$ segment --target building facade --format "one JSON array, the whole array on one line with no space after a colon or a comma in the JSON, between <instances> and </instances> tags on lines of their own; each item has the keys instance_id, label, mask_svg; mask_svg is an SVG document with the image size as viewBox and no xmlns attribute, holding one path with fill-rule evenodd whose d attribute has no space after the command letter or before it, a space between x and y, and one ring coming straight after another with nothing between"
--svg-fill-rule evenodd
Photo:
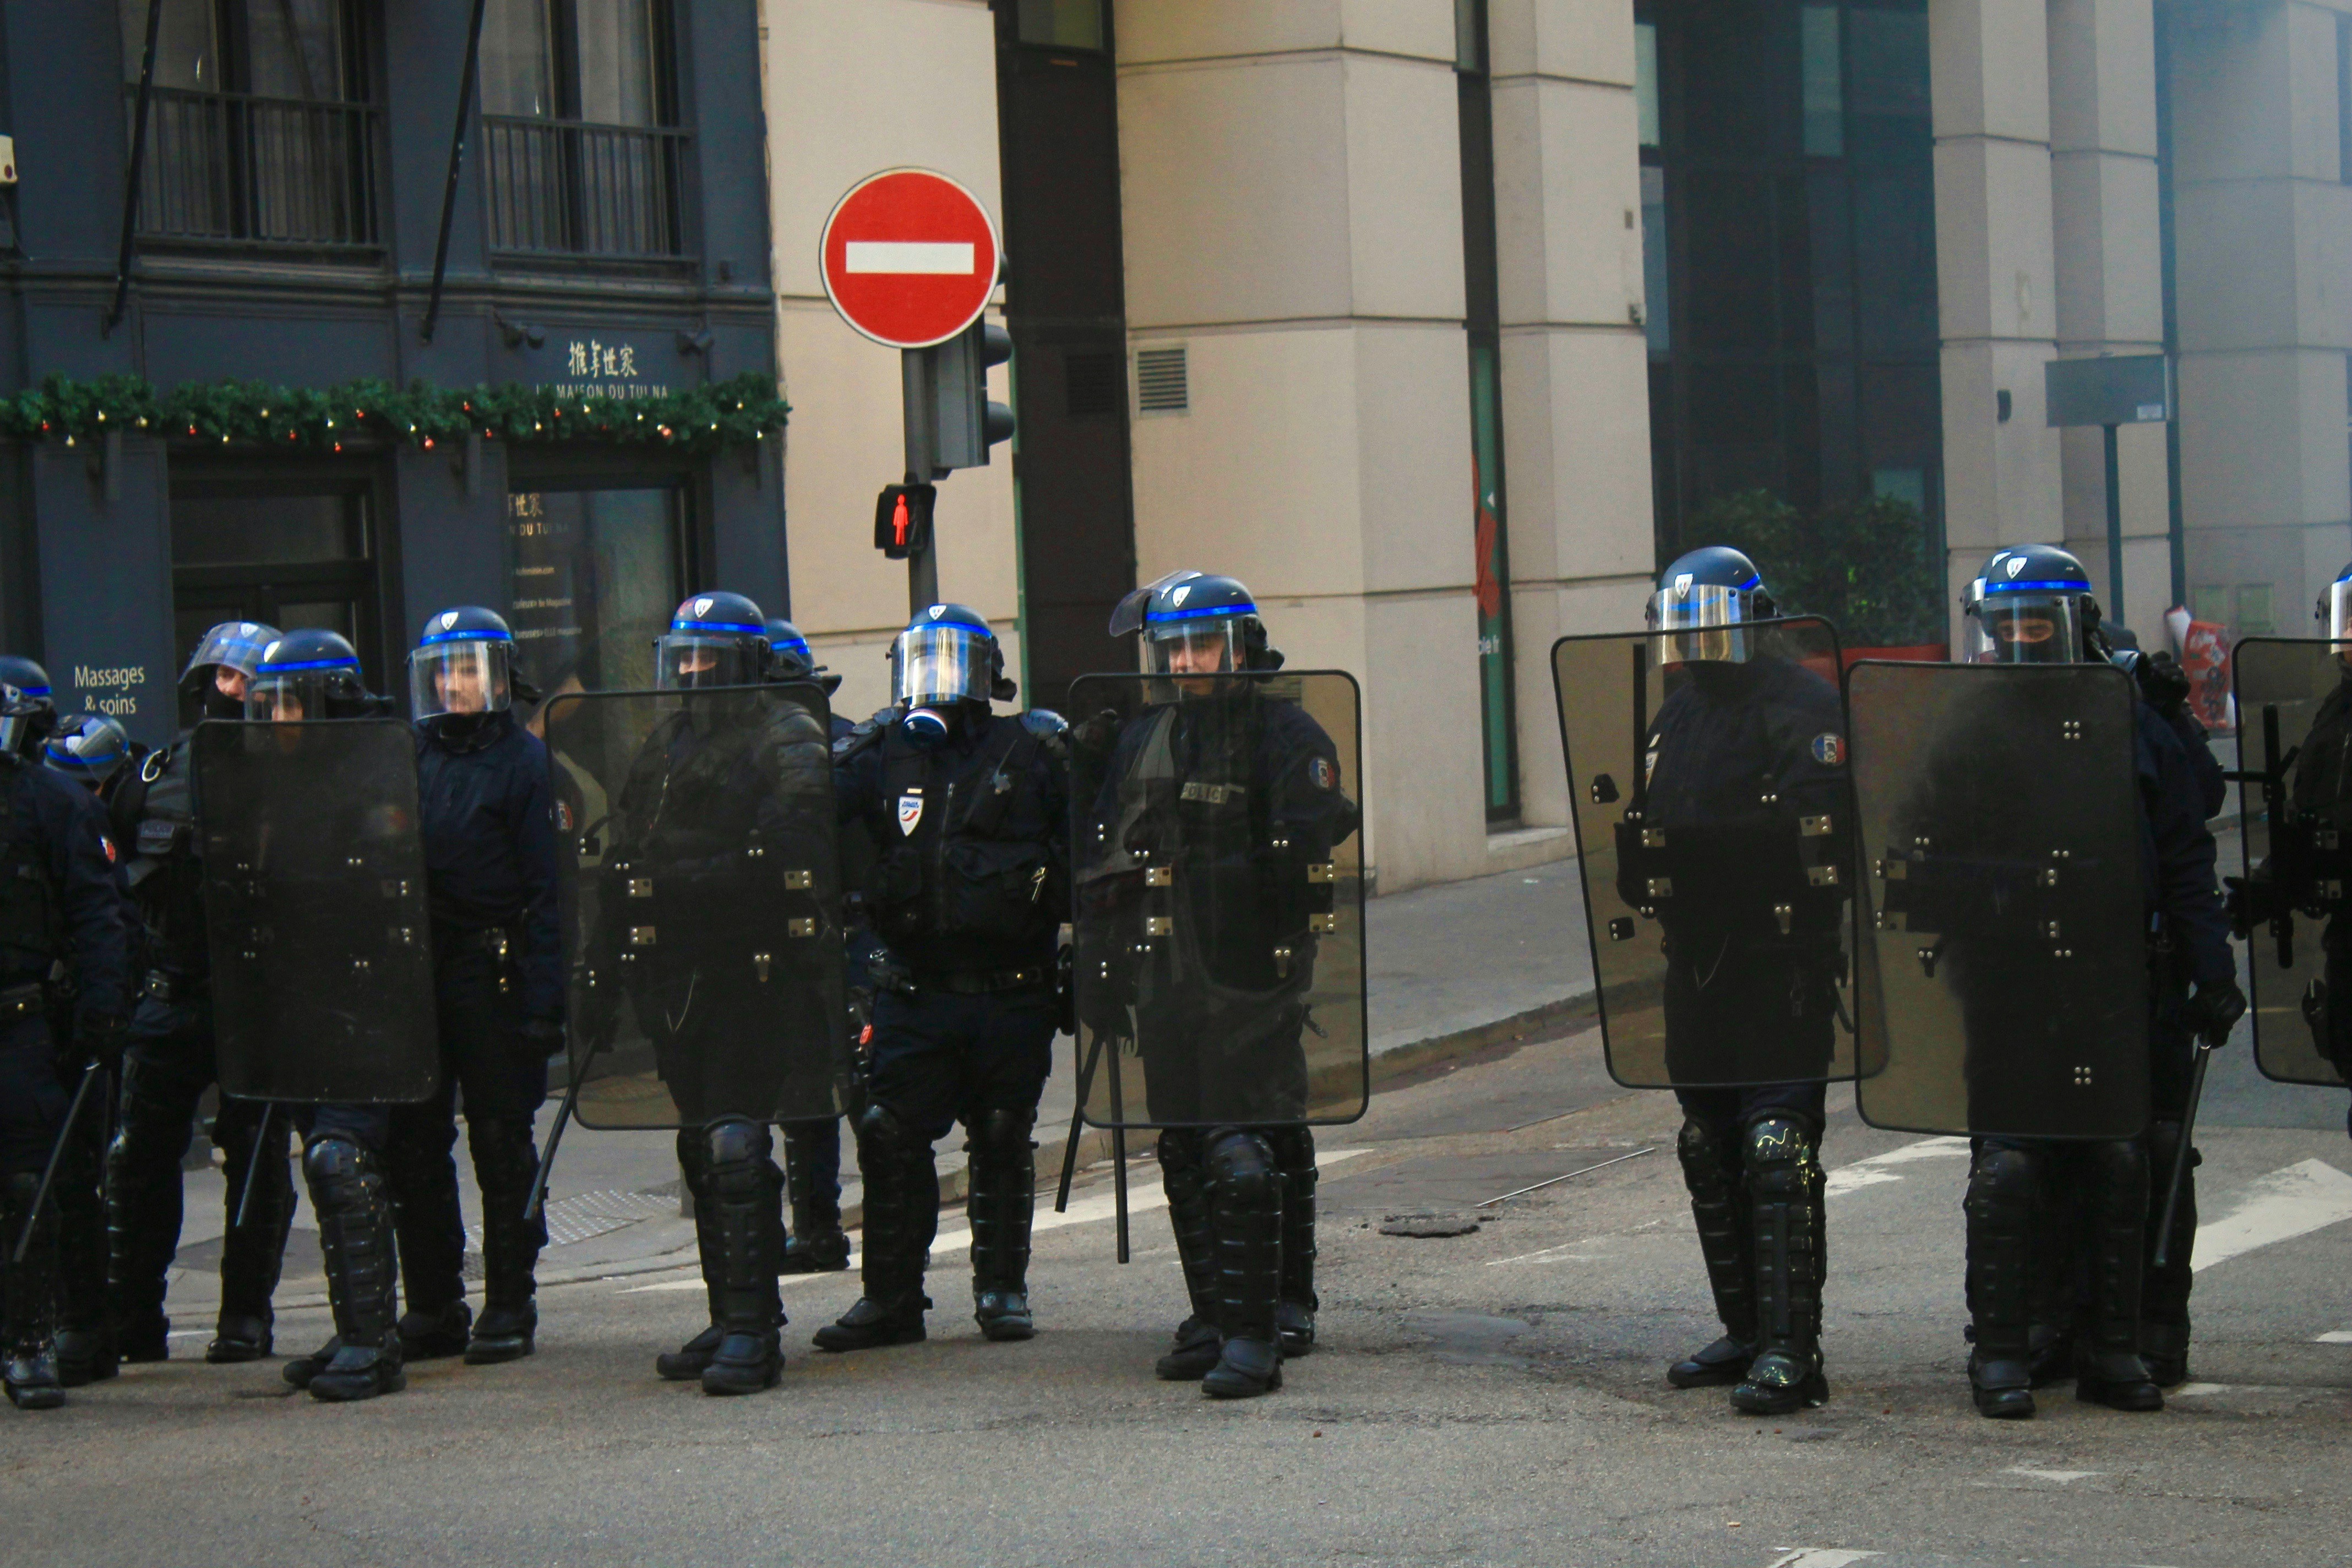
<instances>
[{"instance_id":1,"label":"building facade","mask_svg":"<svg viewBox=\"0 0 2352 1568\"><path fill-rule=\"evenodd\" d=\"M781 432L640 429L774 378L776 322L752 0L489 0L454 182L450 163L468 55L472 0L386 6L358 0L142 0L65 6L11 0L0 6L0 109L16 153L0 201L8 298L0 318L0 387L82 407L77 420L0 444L0 642L47 662L62 708L98 707L154 742L178 723L173 679L201 628L225 617L331 627L351 636L377 689L393 688L421 617L453 603L486 604L513 620L525 674L544 688L646 684L650 638L685 592L721 581L780 608L786 601ZM101 436L86 405L92 395L123 412ZM336 387L358 404L345 421L317 395Z\"/></svg>"}]
</instances>

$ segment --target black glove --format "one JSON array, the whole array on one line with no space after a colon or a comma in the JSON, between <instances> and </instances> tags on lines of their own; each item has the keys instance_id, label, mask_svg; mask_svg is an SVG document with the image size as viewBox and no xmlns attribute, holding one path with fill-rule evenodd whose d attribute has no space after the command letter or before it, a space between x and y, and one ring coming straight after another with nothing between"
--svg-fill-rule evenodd
<instances>
[{"instance_id":1,"label":"black glove","mask_svg":"<svg viewBox=\"0 0 2352 1568\"><path fill-rule=\"evenodd\" d=\"M2247 1010L2247 1000L2232 978L2199 984L2194 994L2184 1003L2183 1015L2196 1035L2209 1046L2219 1047L2227 1043L2232 1027Z\"/></svg>"},{"instance_id":2,"label":"black glove","mask_svg":"<svg viewBox=\"0 0 2352 1568\"><path fill-rule=\"evenodd\" d=\"M565 1031L560 1019L541 1017L530 1019L523 1024L520 1030L521 1038L541 1058L551 1057L565 1049Z\"/></svg>"},{"instance_id":3,"label":"black glove","mask_svg":"<svg viewBox=\"0 0 2352 1568\"><path fill-rule=\"evenodd\" d=\"M130 1020L127 1015L84 1012L75 1025L75 1044L84 1059L102 1065L110 1072L119 1072L129 1041L128 1031Z\"/></svg>"},{"instance_id":4,"label":"black glove","mask_svg":"<svg viewBox=\"0 0 2352 1568\"><path fill-rule=\"evenodd\" d=\"M2282 911L2277 901L2275 886L2268 861L2254 866L2249 877L2224 877L2225 908L2232 934L2243 939Z\"/></svg>"},{"instance_id":5,"label":"black glove","mask_svg":"<svg viewBox=\"0 0 2352 1568\"><path fill-rule=\"evenodd\" d=\"M912 993L916 988L914 973L908 962L877 940L866 956L866 966L876 992Z\"/></svg>"}]
</instances>

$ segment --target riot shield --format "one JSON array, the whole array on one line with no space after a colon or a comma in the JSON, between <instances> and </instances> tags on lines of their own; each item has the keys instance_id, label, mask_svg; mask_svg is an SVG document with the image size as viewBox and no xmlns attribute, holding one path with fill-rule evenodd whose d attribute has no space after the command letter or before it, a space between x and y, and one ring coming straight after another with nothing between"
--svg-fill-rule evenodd
<instances>
[{"instance_id":1,"label":"riot shield","mask_svg":"<svg viewBox=\"0 0 2352 1568\"><path fill-rule=\"evenodd\" d=\"M391 719L266 723L205 721L193 732L191 763L200 835L219 1087L231 1097L295 1103L373 1103L421 1101L437 1087L438 1045L413 731Z\"/></svg>"},{"instance_id":2,"label":"riot shield","mask_svg":"<svg viewBox=\"0 0 2352 1568\"><path fill-rule=\"evenodd\" d=\"M1864 860L1863 931L1874 956L1861 997L1885 1036L1885 1068L1856 1086L1861 1114L1878 1127L1934 1133L2066 1139L2137 1137L2148 1121L2148 947L2144 917L2133 684L2126 673L2108 665L2001 666L1862 662L1848 676L1853 778Z\"/></svg>"},{"instance_id":3,"label":"riot shield","mask_svg":"<svg viewBox=\"0 0 2352 1568\"><path fill-rule=\"evenodd\" d=\"M843 1111L849 1084L842 905L825 696L813 682L748 687L562 694L546 704L544 727L554 771L563 928L569 980L568 1048L580 1121L598 1129L697 1126L734 1115L766 1122L833 1118Z\"/></svg>"},{"instance_id":4,"label":"riot shield","mask_svg":"<svg viewBox=\"0 0 2352 1568\"><path fill-rule=\"evenodd\" d=\"M2347 673L2329 641L2266 639L2242 640L2232 659L2238 714L2243 868L2253 925L2248 945L2251 1015L2258 1068L2267 1077L2287 1082L2334 1087L2346 1083L2327 1042L2332 1030L2346 1030L2352 1019L2337 1020L2337 995L2351 1002L2352 965L2330 953L2340 947L2352 958L2352 924L2337 934L2352 880L2352 842L2343 833L2352 826L2352 801L2342 797L2347 713L2333 712L2317 738L2313 728L2326 700L2346 686ZM2322 782L2318 769L2333 763L2332 782Z\"/></svg>"},{"instance_id":5,"label":"riot shield","mask_svg":"<svg viewBox=\"0 0 2352 1568\"><path fill-rule=\"evenodd\" d=\"M1607 1065L1627 1087L1690 1089L1850 1079L1872 1068L1855 1037L1850 974L1856 937L1851 888L1855 860L1835 628L1819 618L1791 618L1699 634L1609 634L1562 637L1551 652Z\"/></svg>"},{"instance_id":6,"label":"riot shield","mask_svg":"<svg viewBox=\"0 0 2352 1568\"><path fill-rule=\"evenodd\" d=\"M1360 1118L1369 1102L1358 684L1346 672L1310 671L1190 677L1087 675L1072 685L1071 783L1079 1104L1087 1122L1104 1127L1341 1123Z\"/></svg>"}]
</instances>

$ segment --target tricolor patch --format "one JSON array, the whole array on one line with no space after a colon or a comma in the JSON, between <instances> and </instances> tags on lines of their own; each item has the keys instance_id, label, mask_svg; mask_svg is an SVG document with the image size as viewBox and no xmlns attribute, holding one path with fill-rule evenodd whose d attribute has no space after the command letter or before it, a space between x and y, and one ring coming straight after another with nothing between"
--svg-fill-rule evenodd
<instances>
[{"instance_id":1,"label":"tricolor patch","mask_svg":"<svg viewBox=\"0 0 2352 1568\"><path fill-rule=\"evenodd\" d=\"M924 803L921 790L908 790L898 798L897 808L897 816L903 837L910 837L915 832L923 814Z\"/></svg>"},{"instance_id":2,"label":"tricolor patch","mask_svg":"<svg viewBox=\"0 0 2352 1568\"><path fill-rule=\"evenodd\" d=\"M1328 759L1318 756L1310 759L1308 765L1308 777L1314 787L1327 792L1336 788L1338 782L1338 772L1334 764Z\"/></svg>"},{"instance_id":3,"label":"tricolor patch","mask_svg":"<svg viewBox=\"0 0 2352 1568\"><path fill-rule=\"evenodd\" d=\"M1825 766L1841 766L1845 760L1845 745L1842 735L1835 732L1824 732L1814 737L1811 744L1811 750L1815 761Z\"/></svg>"}]
</instances>

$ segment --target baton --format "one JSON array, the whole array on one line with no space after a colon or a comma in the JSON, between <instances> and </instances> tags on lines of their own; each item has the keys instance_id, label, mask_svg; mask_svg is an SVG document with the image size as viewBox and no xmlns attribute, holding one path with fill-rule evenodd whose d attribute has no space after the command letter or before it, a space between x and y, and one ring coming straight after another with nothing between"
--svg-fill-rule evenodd
<instances>
[{"instance_id":1,"label":"baton","mask_svg":"<svg viewBox=\"0 0 2352 1568\"><path fill-rule=\"evenodd\" d=\"M2152 1259L2153 1266L2158 1269L2167 1267L2172 1229L2179 1197L2192 1155L2191 1140L2213 1046L2200 1041L2177 1155L2170 1176Z\"/></svg>"},{"instance_id":2,"label":"baton","mask_svg":"<svg viewBox=\"0 0 2352 1568\"><path fill-rule=\"evenodd\" d=\"M61 1159L90 1089L104 1069L94 1060L85 1069L48 1157L34 1203L10 1258L13 1264L23 1263L41 1214L47 1200Z\"/></svg>"},{"instance_id":3,"label":"baton","mask_svg":"<svg viewBox=\"0 0 2352 1568\"><path fill-rule=\"evenodd\" d=\"M276 1102L265 1102L261 1120L255 1133L248 1160L248 1167L234 1224L236 1228L244 1228L264 1155Z\"/></svg>"},{"instance_id":4,"label":"baton","mask_svg":"<svg viewBox=\"0 0 2352 1568\"><path fill-rule=\"evenodd\" d=\"M1116 1261L1122 1266L1129 1261L1129 1245L1126 1131L1118 1050L1109 1053L1109 1073L1113 1124L1110 1129L1113 1147L1116 1229Z\"/></svg>"},{"instance_id":5,"label":"baton","mask_svg":"<svg viewBox=\"0 0 2352 1568\"><path fill-rule=\"evenodd\" d=\"M565 1128L573 1115L586 1077L584 1069L574 1075L550 1135L550 1140L539 1163L522 1215L523 1221L527 1226L541 1213L552 1164Z\"/></svg>"},{"instance_id":6,"label":"baton","mask_svg":"<svg viewBox=\"0 0 2352 1568\"><path fill-rule=\"evenodd\" d=\"M1098 1034L1094 1037L1087 1054L1079 1064L1076 1089L1076 1101L1069 1132L1066 1138L1057 1194L1054 1207L1055 1213L1066 1213L1076 1168L1080 1134L1084 1124L1084 1110L1096 1066L1103 1050L1105 1037Z\"/></svg>"}]
</instances>

